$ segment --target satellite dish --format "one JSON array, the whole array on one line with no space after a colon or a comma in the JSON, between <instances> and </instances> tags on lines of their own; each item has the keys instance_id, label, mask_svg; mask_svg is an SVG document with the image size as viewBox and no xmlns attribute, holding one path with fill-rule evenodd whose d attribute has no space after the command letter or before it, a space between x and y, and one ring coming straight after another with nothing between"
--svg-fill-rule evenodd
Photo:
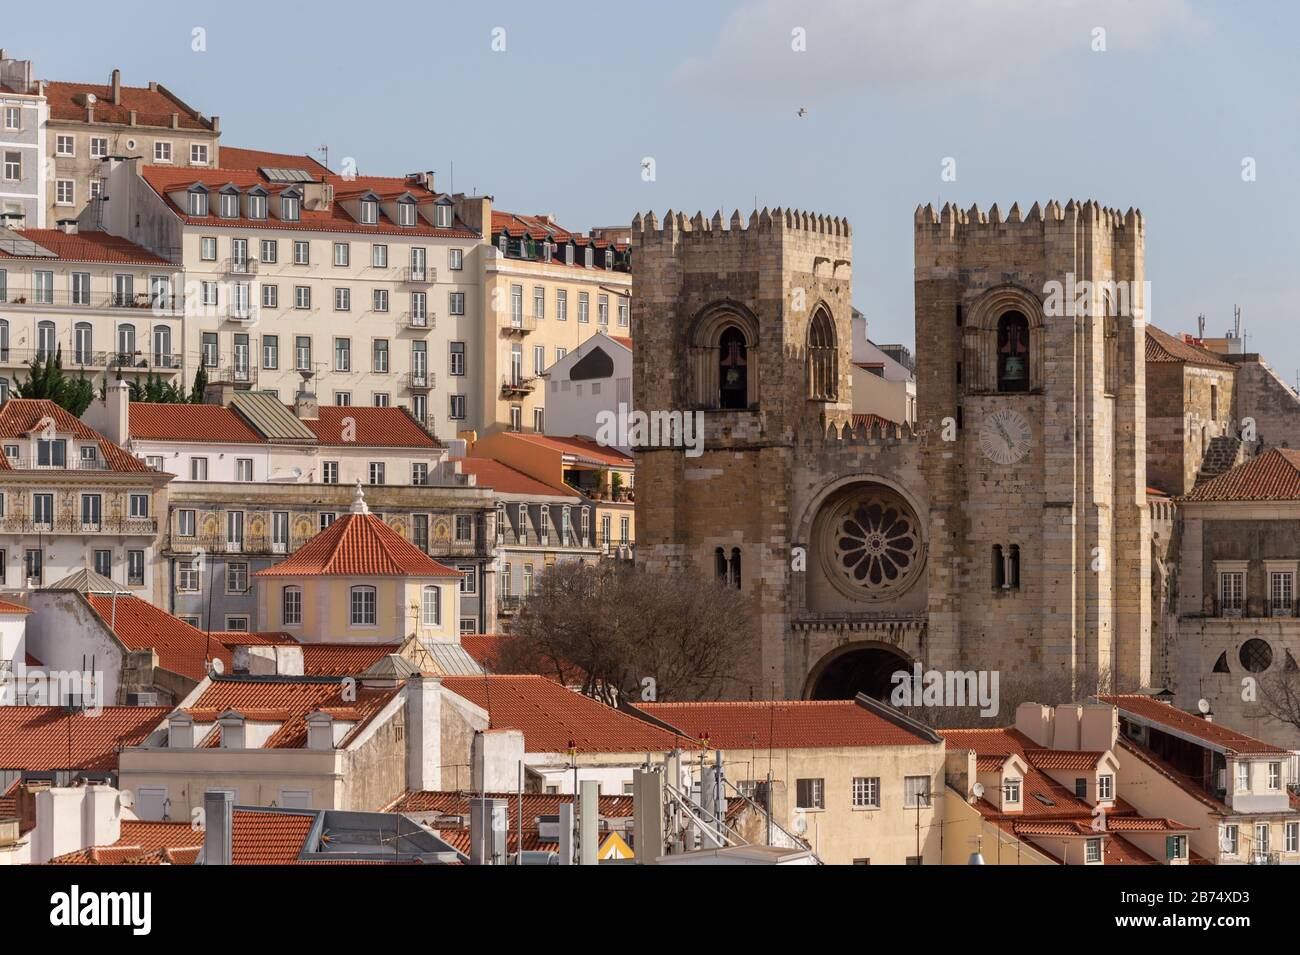
<instances>
[{"instance_id":1,"label":"satellite dish","mask_svg":"<svg viewBox=\"0 0 1300 955\"><path fill-rule=\"evenodd\" d=\"M224 672L224 663L219 659L215 658L210 661L210 669L213 674L220 675Z\"/></svg>"},{"instance_id":2,"label":"satellite dish","mask_svg":"<svg viewBox=\"0 0 1300 955\"><path fill-rule=\"evenodd\" d=\"M1197 703L1197 708L1200 713L1204 715L1210 713L1211 709L1209 701L1204 698L1200 698Z\"/></svg>"},{"instance_id":3,"label":"satellite dish","mask_svg":"<svg viewBox=\"0 0 1300 955\"><path fill-rule=\"evenodd\" d=\"M975 782L971 789L973 796L978 799L983 797L985 790L983 783Z\"/></svg>"}]
</instances>

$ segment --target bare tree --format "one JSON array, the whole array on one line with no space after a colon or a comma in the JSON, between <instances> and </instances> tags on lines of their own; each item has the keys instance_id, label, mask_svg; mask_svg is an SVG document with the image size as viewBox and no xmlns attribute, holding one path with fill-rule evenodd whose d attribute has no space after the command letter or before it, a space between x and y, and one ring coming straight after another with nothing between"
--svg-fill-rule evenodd
<instances>
[{"instance_id":1,"label":"bare tree","mask_svg":"<svg viewBox=\"0 0 1300 955\"><path fill-rule=\"evenodd\" d=\"M667 700L717 699L738 690L755 643L751 608L748 599L736 589L686 571L650 571L625 564L604 563L593 565L574 562L556 565L540 577L537 592L526 598L509 636L501 645L495 667L498 672L530 672L549 676L612 704L621 698Z\"/></svg>"},{"instance_id":2,"label":"bare tree","mask_svg":"<svg viewBox=\"0 0 1300 955\"><path fill-rule=\"evenodd\" d=\"M1074 679L1066 668L1026 667L1017 671L1001 671L998 675L996 712L988 716L982 715L980 706L967 701L966 705L915 705L899 707L908 715L933 727L949 729L1006 727L1014 725L1016 710L1022 703L1029 702L1052 706L1067 703L1085 701L1094 696L1119 692L1132 692L1134 688L1113 688L1112 671L1104 667L1094 673L1084 673Z\"/></svg>"},{"instance_id":3,"label":"bare tree","mask_svg":"<svg viewBox=\"0 0 1300 955\"><path fill-rule=\"evenodd\" d=\"M1283 668L1281 672L1259 678L1257 682L1258 696L1256 702L1260 710L1270 717L1295 729L1300 731L1300 671L1289 665Z\"/></svg>"}]
</instances>

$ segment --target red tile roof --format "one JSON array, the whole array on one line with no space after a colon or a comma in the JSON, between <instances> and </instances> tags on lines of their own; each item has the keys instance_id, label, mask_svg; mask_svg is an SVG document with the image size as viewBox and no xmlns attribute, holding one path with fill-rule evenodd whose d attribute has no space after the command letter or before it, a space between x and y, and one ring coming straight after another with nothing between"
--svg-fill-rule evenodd
<instances>
[{"instance_id":1,"label":"red tile roof","mask_svg":"<svg viewBox=\"0 0 1300 955\"><path fill-rule=\"evenodd\" d=\"M1135 717L1181 733L1222 749L1232 755L1286 755L1289 751L1230 729L1220 724L1211 722L1173 706L1139 694L1123 694L1098 697L1101 701L1118 707L1122 716Z\"/></svg>"},{"instance_id":2,"label":"red tile roof","mask_svg":"<svg viewBox=\"0 0 1300 955\"><path fill-rule=\"evenodd\" d=\"M204 840L203 830L196 830L189 821L169 822L122 820L120 838L110 845L86 848L55 857L48 863L53 865L122 864L160 864L165 860L173 864L194 864Z\"/></svg>"},{"instance_id":3,"label":"red tile roof","mask_svg":"<svg viewBox=\"0 0 1300 955\"><path fill-rule=\"evenodd\" d=\"M85 598L104 623L111 628L116 637L130 651L153 649L162 668L195 681L201 681L208 673L208 660L219 659L227 673L231 669L231 652L216 638L211 639L202 631L140 598L130 595L84 594Z\"/></svg>"},{"instance_id":4,"label":"red tile roof","mask_svg":"<svg viewBox=\"0 0 1300 955\"><path fill-rule=\"evenodd\" d=\"M629 337L619 336L612 336L611 334L610 339L622 345L630 350L634 349L633 339Z\"/></svg>"},{"instance_id":5,"label":"red tile roof","mask_svg":"<svg viewBox=\"0 0 1300 955\"><path fill-rule=\"evenodd\" d=\"M223 144L220 148L220 169L255 170L262 168L287 168L302 169L312 174L322 177L329 174L329 170L316 159L306 154L302 155L232 147Z\"/></svg>"},{"instance_id":6,"label":"red tile roof","mask_svg":"<svg viewBox=\"0 0 1300 955\"><path fill-rule=\"evenodd\" d=\"M239 646L295 645L300 642L287 632L220 631L208 631L209 635L231 650Z\"/></svg>"},{"instance_id":7,"label":"red tile roof","mask_svg":"<svg viewBox=\"0 0 1300 955\"><path fill-rule=\"evenodd\" d=\"M917 732L892 722L852 700L821 701L803 700L784 700L771 702L674 702L637 704L636 708L676 728L689 738L698 739L707 734L709 747L724 750L777 748L782 749L895 746L902 745L936 745Z\"/></svg>"},{"instance_id":8,"label":"red tile roof","mask_svg":"<svg viewBox=\"0 0 1300 955\"><path fill-rule=\"evenodd\" d=\"M0 407L0 437L9 438L26 437L37 429L46 418L52 420L57 434L70 434L81 439L97 441L102 457L110 469L115 472L153 473L143 462L86 425L78 418L51 400L11 398ZM5 458L0 455L0 470L14 470Z\"/></svg>"},{"instance_id":9,"label":"red tile roof","mask_svg":"<svg viewBox=\"0 0 1300 955\"><path fill-rule=\"evenodd\" d=\"M561 437L519 432L512 434L513 438L579 458L585 462L629 469L634 463L632 456L623 453L616 448L604 446L592 440L579 437Z\"/></svg>"},{"instance_id":10,"label":"red tile roof","mask_svg":"<svg viewBox=\"0 0 1300 955\"><path fill-rule=\"evenodd\" d=\"M338 745L344 749L354 736L401 690L401 686L382 688L355 686L355 700L345 699L343 680L296 677L217 677L186 710L197 723L214 723L219 715L228 710L239 712L249 720L281 723L280 727L267 738L261 748L303 748L307 738L306 716L317 710L325 710L337 720L355 723L353 730ZM216 747L220 740L220 727L216 725L197 746Z\"/></svg>"},{"instance_id":11,"label":"red tile roof","mask_svg":"<svg viewBox=\"0 0 1300 955\"><path fill-rule=\"evenodd\" d=\"M1300 450L1280 448L1272 448L1264 453L1231 469L1196 487L1184 497L1185 501L1300 501Z\"/></svg>"},{"instance_id":12,"label":"red tile roof","mask_svg":"<svg viewBox=\"0 0 1300 955\"><path fill-rule=\"evenodd\" d=\"M353 512L345 515L320 532L285 560L255 573L256 577L309 576L336 576L359 577L388 576L411 577L463 577L460 572L432 559L373 514Z\"/></svg>"},{"instance_id":13,"label":"red tile roof","mask_svg":"<svg viewBox=\"0 0 1300 955\"><path fill-rule=\"evenodd\" d=\"M1043 770L1061 770L1084 771L1095 769L1097 764L1105 754L1101 752L1056 750L1048 749L1026 749L1024 755L1031 764Z\"/></svg>"},{"instance_id":14,"label":"red tile roof","mask_svg":"<svg viewBox=\"0 0 1300 955\"><path fill-rule=\"evenodd\" d=\"M540 497L553 497L576 498L578 494L572 489L561 489L533 478L495 459L479 457L454 458L461 466L461 473L474 475L477 487L489 487L501 493Z\"/></svg>"},{"instance_id":15,"label":"red tile roof","mask_svg":"<svg viewBox=\"0 0 1300 955\"><path fill-rule=\"evenodd\" d=\"M21 237L29 239L50 252L55 253L61 260L73 262L155 265L179 267L144 248L117 236L101 231L80 231L76 234L68 234L59 229L40 229L26 228L15 234ZM16 254L0 249L0 259L25 259L51 261L45 256L36 257Z\"/></svg>"},{"instance_id":16,"label":"red tile roof","mask_svg":"<svg viewBox=\"0 0 1300 955\"><path fill-rule=\"evenodd\" d=\"M496 669L499 661L500 648L503 641L510 639L509 635L495 634L461 634L459 638L462 648L481 666L490 672Z\"/></svg>"},{"instance_id":17,"label":"red tile roof","mask_svg":"<svg viewBox=\"0 0 1300 955\"><path fill-rule=\"evenodd\" d=\"M3 768L39 772L67 769L101 772L113 771L117 769L119 748L139 745L169 712L163 707L109 706L93 716L90 712L70 712L59 706L0 706L0 764Z\"/></svg>"},{"instance_id":18,"label":"red tile roof","mask_svg":"<svg viewBox=\"0 0 1300 955\"><path fill-rule=\"evenodd\" d=\"M219 405L130 402L129 407L129 425L131 437L138 440L185 440L211 443L264 444L266 439L230 408Z\"/></svg>"},{"instance_id":19,"label":"red tile roof","mask_svg":"<svg viewBox=\"0 0 1300 955\"><path fill-rule=\"evenodd\" d=\"M316 813L291 813L271 811L236 810L232 815L231 842L232 865L278 865L295 864L316 821Z\"/></svg>"},{"instance_id":20,"label":"red tile roof","mask_svg":"<svg viewBox=\"0 0 1300 955\"><path fill-rule=\"evenodd\" d=\"M385 656L398 653L401 643L381 643L375 644L305 643L301 645L304 676L355 676L367 670Z\"/></svg>"},{"instance_id":21,"label":"red tile roof","mask_svg":"<svg viewBox=\"0 0 1300 955\"><path fill-rule=\"evenodd\" d=\"M862 427L872 428L876 429L897 427L898 423L877 414L871 413L853 414L851 418L851 426L855 429Z\"/></svg>"},{"instance_id":22,"label":"red tile roof","mask_svg":"<svg viewBox=\"0 0 1300 955\"><path fill-rule=\"evenodd\" d=\"M211 130L211 120L197 118L189 107L160 88L120 86L120 104L114 104L112 86L100 84L53 81L47 83L45 93L52 120L67 121L86 121L88 107L76 99L88 92L96 97L94 105L94 123L130 124L130 111L136 112L135 122L136 126L151 126L172 127L173 114L178 114L179 128L187 130Z\"/></svg>"},{"instance_id":23,"label":"red tile roof","mask_svg":"<svg viewBox=\"0 0 1300 955\"><path fill-rule=\"evenodd\" d=\"M572 739L579 754L600 752L637 753L670 751L675 748L698 749L697 743L565 688L545 677L532 675L492 675L481 677L443 677L443 687L489 711L491 727L495 729L517 729L524 733L526 751L533 753L564 753Z\"/></svg>"},{"instance_id":24,"label":"red tile roof","mask_svg":"<svg viewBox=\"0 0 1300 955\"><path fill-rule=\"evenodd\" d=\"M0 599L0 614L28 614L32 612L30 609L22 605L6 600Z\"/></svg>"},{"instance_id":25,"label":"red tile roof","mask_svg":"<svg viewBox=\"0 0 1300 955\"><path fill-rule=\"evenodd\" d=\"M1145 351L1145 362L1192 364L1227 369L1233 369L1233 365L1223 361L1207 349L1180 339L1150 324L1146 325Z\"/></svg>"},{"instance_id":26,"label":"red tile roof","mask_svg":"<svg viewBox=\"0 0 1300 955\"><path fill-rule=\"evenodd\" d=\"M185 192L192 186L200 184L213 191L232 185L244 192L258 185L274 196L299 183L271 182L255 170L223 168L207 169L146 165L141 168L141 176L179 219L186 224L225 228L307 231L399 236L480 239L479 235L457 219L450 228L437 228L418 215L415 226L404 227L391 220L381 207L377 224L363 224L349 214L342 200L348 196L369 190L378 193L382 199L408 193L420 204L432 203L439 197L416 183L378 177L359 177L349 180L331 173L325 179L335 187L335 200L326 208L301 208L299 220L287 221L272 214L265 219L223 218L218 215L219 202L211 201L208 216L193 216L171 198L171 194Z\"/></svg>"},{"instance_id":27,"label":"red tile roof","mask_svg":"<svg viewBox=\"0 0 1300 955\"><path fill-rule=\"evenodd\" d=\"M405 409L398 407L338 406L320 406L318 420L303 420L303 424L311 430L322 444L375 447L436 448L441 446ZM352 421L353 437L347 441L342 437L346 419Z\"/></svg>"}]
</instances>

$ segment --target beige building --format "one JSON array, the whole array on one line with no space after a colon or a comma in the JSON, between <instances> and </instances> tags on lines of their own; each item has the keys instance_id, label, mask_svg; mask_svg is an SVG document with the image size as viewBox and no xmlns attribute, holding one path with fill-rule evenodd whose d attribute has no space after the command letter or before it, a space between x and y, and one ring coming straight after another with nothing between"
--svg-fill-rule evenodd
<instances>
[{"instance_id":1,"label":"beige building","mask_svg":"<svg viewBox=\"0 0 1300 955\"><path fill-rule=\"evenodd\" d=\"M0 406L0 439L3 443L0 490L0 578L7 593L27 592L89 567L145 600L159 604L166 588L159 544L160 516L167 514L167 486L172 477L155 471L50 400L12 398Z\"/></svg>"},{"instance_id":2,"label":"beige building","mask_svg":"<svg viewBox=\"0 0 1300 955\"><path fill-rule=\"evenodd\" d=\"M18 382L26 379L31 361L59 358L67 376L88 378L97 389L118 376L131 381L156 372L163 380L180 382L183 316L179 267L143 248L104 231L81 231L74 222L57 229L0 229L0 402L9 396Z\"/></svg>"},{"instance_id":3,"label":"beige building","mask_svg":"<svg viewBox=\"0 0 1300 955\"><path fill-rule=\"evenodd\" d=\"M469 421L466 396L476 373L470 360L479 345L481 232L489 200L436 193L429 172L398 178L340 176L306 157L226 148L221 169L175 168L136 161L109 164L115 200L103 207L104 226L186 266L186 320L183 352L186 381L201 367L208 379L275 393L289 402L307 379L322 401L335 405L403 406L437 433L448 438ZM98 204L85 215L99 217Z\"/></svg>"},{"instance_id":4,"label":"beige building","mask_svg":"<svg viewBox=\"0 0 1300 955\"><path fill-rule=\"evenodd\" d=\"M480 429L485 435L501 430L546 433L543 371L598 331L622 337L630 336L631 276L629 270L629 247L618 238L595 238L564 230L549 216L524 216L494 210L491 214L491 246L483 260L483 307L482 376L478 392Z\"/></svg>"},{"instance_id":5,"label":"beige building","mask_svg":"<svg viewBox=\"0 0 1300 955\"><path fill-rule=\"evenodd\" d=\"M712 766L714 753L721 752L725 774L738 788L727 797L747 796L762 809L739 834L753 845L789 844L791 834L806 843L826 864L939 864L942 858L944 743L932 730L880 702L861 696L851 701L818 701L639 703L636 710L708 748L702 766ZM765 829L768 812L785 841L777 843Z\"/></svg>"}]
</instances>

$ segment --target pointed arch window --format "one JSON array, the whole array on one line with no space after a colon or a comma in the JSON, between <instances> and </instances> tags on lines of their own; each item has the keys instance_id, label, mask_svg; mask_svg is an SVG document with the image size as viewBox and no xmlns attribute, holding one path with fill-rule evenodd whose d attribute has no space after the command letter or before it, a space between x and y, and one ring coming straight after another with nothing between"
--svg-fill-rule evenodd
<instances>
[{"instance_id":1,"label":"pointed arch window","mask_svg":"<svg viewBox=\"0 0 1300 955\"><path fill-rule=\"evenodd\" d=\"M828 313L823 309L818 309L809 325L807 341L807 364L808 398L818 401L833 401L837 400L838 384L837 345L834 325Z\"/></svg>"},{"instance_id":2,"label":"pointed arch window","mask_svg":"<svg viewBox=\"0 0 1300 955\"><path fill-rule=\"evenodd\" d=\"M728 583L737 589L741 589L741 553L739 548L732 548L730 559L728 566Z\"/></svg>"},{"instance_id":3,"label":"pointed arch window","mask_svg":"<svg viewBox=\"0 0 1300 955\"><path fill-rule=\"evenodd\" d=\"M726 553L722 547L715 548L715 576L720 581L728 581L729 569Z\"/></svg>"},{"instance_id":4,"label":"pointed arch window","mask_svg":"<svg viewBox=\"0 0 1300 955\"><path fill-rule=\"evenodd\" d=\"M719 339L719 407L723 409L745 409L748 405L748 352L743 332L735 326L728 326L722 333Z\"/></svg>"}]
</instances>

